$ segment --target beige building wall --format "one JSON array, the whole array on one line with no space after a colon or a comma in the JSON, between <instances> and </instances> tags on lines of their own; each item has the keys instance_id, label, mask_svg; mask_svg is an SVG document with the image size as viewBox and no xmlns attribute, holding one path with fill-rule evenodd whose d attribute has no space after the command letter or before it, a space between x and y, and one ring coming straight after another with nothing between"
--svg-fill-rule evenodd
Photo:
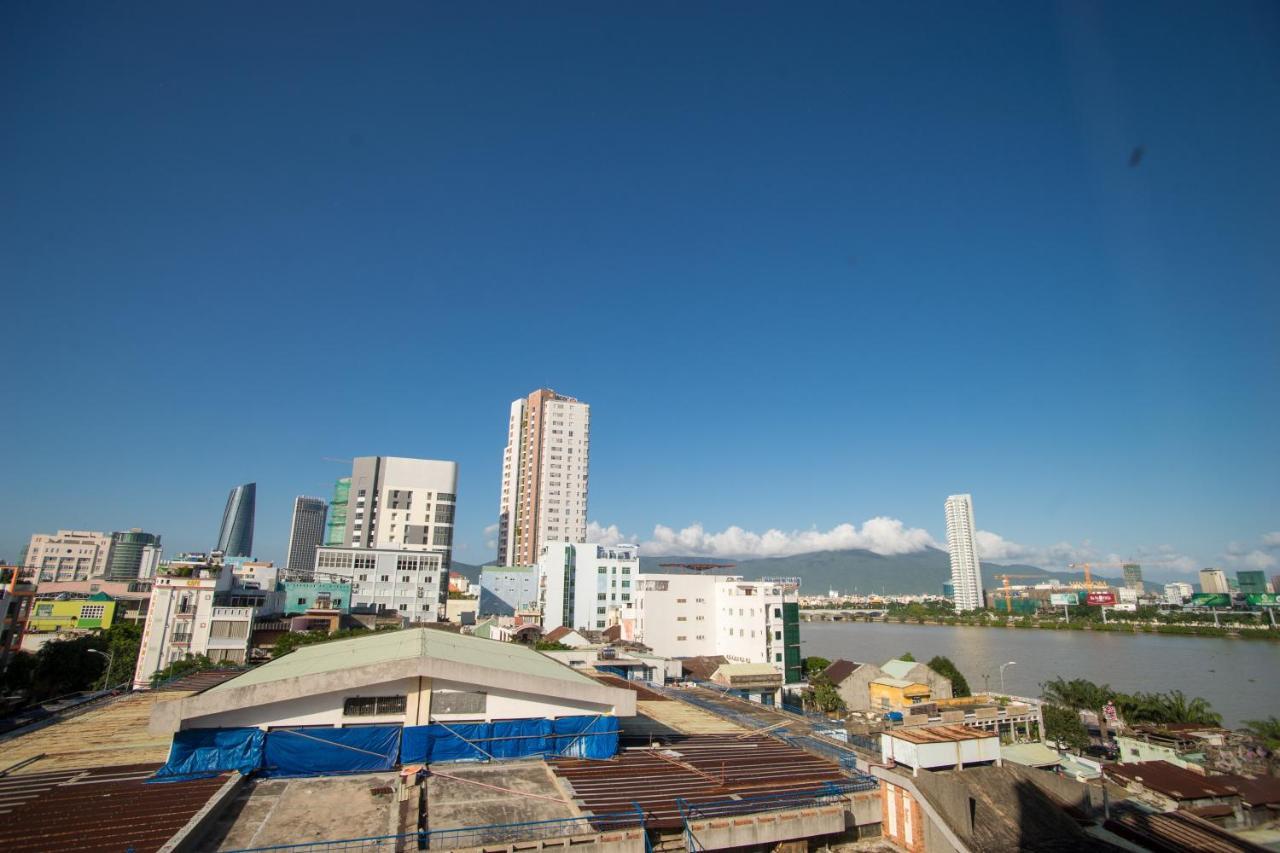
<instances>
[{"instance_id":1,"label":"beige building wall","mask_svg":"<svg viewBox=\"0 0 1280 853\"><path fill-rule=\"evenodd\" d=\"M29 543L26 560L26 567L36 570L38 581L82 581L105 576L109 563L111 535L103 532L60 530L55 534L34 534Z\"/></svg>"}]
</instances>

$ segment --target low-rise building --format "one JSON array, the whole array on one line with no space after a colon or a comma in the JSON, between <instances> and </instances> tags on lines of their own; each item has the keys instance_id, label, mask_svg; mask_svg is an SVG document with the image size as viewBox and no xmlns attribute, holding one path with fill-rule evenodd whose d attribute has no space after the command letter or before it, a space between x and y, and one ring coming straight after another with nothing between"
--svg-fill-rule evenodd
<instances>
[{"instance_id":1,"label":"low-rise building","mask_svg":"<svg viewBox=\"0 0 1280 853\"><path fill-rule=\"evenodd\" d=\"M537 567L544 628L548 630L564 625L581 630L600 630L635 618L634 597L640 569L638 547L634 545L609 546L593 543L561 542L547 542L541 548Z\"/></svg>"},{"instance_id":2,"label":"low-rise building","mask_svg":"<svg viewBox=\"0 0 1280 853\"><path fill-rule=\"evenodd\" d=\"M728 663L720 665L712 674L710 681L730 690L743 698L766 705L775 705L780 702L783 677L780 671L771 664L765 663Z\"/></svg>"},{"instance_id":3,"label":"low-rise building","mask_svg":"<svg viewBox=\"0 0 1280 853\"><path fill-rule=\"evenodd\" d=\"M31 575L17 565L0 565L0 673L6 669L10 659L22 646L26 624L35 592L35 586L31 581Z\"/></svg>"},{"instance_id":4,"label":"low-rise building","mask_svg":"<svg viewBox=\"0 0 1280 853\"><path fill-rule=\"evenodd\" d=\"M740 576L696 572L646 573L640 577L635 622L635 639L665 657L723 656L732 663L769 663L783 675L786 684L802 683L799 641L798 581L791 579L769 579L749 581Z\"/></svg>"},{"instance_id":5,"label":"low-rise building","mask_svg":"<svg viewBox=\"0 0 1280 853\"><path fill-rule=\"evenodd\" d=\"M922 769L929 770L944 768L962 769L968 766L1001 765L1000 740L995 733L969 726L953 724L896 729L881 734L881 753L885 760L913 769L913 776Z\"/></svg>"},{"instance_id":6,"label":"low-rise building","mask_svg":"<svg viewBox=\"0 0 1280 853\"><path fill-rule=\"evenodd\" d=\"M1237 789L1219 778L1182 768L1163 760L1104 765L1104 774L1106 778L1124 787L1139 799L1163 810L1183 809L1203 819L1209 820L1221 826L1234 826L1243 823L1242 805Z\"/></svg>"},{"instance_id":7,"label":"low-rise building","mask_svg":"<svg viewBox=\"0 0 1280 853\"><path fill-rule=\"evenodd\" d=\"M315 574L330 580L340 580L351 585L351 609L366 610L383 615L398 615L404 624L430 623L444 620L448 581L447 553L440 551L426 551L355 547L317 547Z\"/></svg>"},{"instance_id":8,"label":"low-rise building","mask_svg":"<svg viewBox=\"0 0 1280 853\"><path fill-rule=\"evenodd\" d=\"M481 568L478 616L510 616L520 611L539 607L539 575L537 566L485 566Z\"/></svg>"},{"instance_id":9,"label":"low-rise building","mask_svg":"<svg viewBox=\"0 0 1280 853\"><path fill-rule=\"evenodd\" d=\"M932 697L928 684L909 680L893 678L886 675L872 680L868 685L869 699L872 708L885 711L909 711L914 706L927 702Z\"/></svg>"},{"instance_id":10,"label":"low-rise building","mask_svg":"<svg viewBox=\"0 0 1280 853\"><path fill-rule=\"evenodd\" d=\"M66 599L62 600L36 598L27 622L27 630L34 633L86 632L110 628L115 621L117 604L111 596L101 592L82 599Z\"/></svg>"},{"instance_id":11,"label":"low-rise building","mask_svg":"<svg viewBox=\"0 0 1280 853\"><path fill-rule=\"evenodd\" d=\"M283 585L283 603L282 612L286 615L292 616L315 610L332 611L342 614L349 613L351 600L351 584L339 581L286 581Z\"/></svg>"},{"instance_id":12,"label":"low-rise building","mask_svg":"<svg viewBox=\"0 0 1280 853\"><path fill-rule=\"evenodd\" d=\"M837 659L823 671L823 675L832 683L849 711L864 711L871 710L870 685L873 680L883 677L883 671L876 664Z\"/></svg>"}]
</instances>

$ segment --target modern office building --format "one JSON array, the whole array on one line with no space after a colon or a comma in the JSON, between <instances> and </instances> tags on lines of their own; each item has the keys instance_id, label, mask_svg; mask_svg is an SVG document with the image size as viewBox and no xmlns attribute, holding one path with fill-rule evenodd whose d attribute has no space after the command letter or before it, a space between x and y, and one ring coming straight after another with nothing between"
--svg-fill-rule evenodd
<instances>
[{"instance_id":1,"label":"modern office building","mask_svg":"<svg viewBox=\"0 0 1280 853\"><path fill-rule=\"evenodd\" d=\"M1200 569L1199 576L1202 593L1212 593L1229 594L1231 590L1225 571L1213 568Z\"/></svg>"},{"instance_id":2,"label":"modern office building","mask_svg":"<svg viewBox=\"0 0 1280 853\"><path fill-rule=\"evenodd\" d=\"M317 580L350 584L350 608L355 611L369 612L387 616L397 615L406 623L423 623L443 621L448 585L447 553L443 551L413 551L400 548L384 549L361 547L332 548L322 546L316 550L315 576Z\"/></svg>"},{"instance_id":3,"label":"modern office building","mask_svg":"<svg viewBox=\"0 0 1280 853\"><path fill-rule=\"evenodd\" d=\"M550 542L543 545L538 562L544 631L548 632L561 626L582 630L600 630L634 619L634 593L640 565L638 547L634 545L607 546L590 543Z\"/></svg>"},{"instance_id":4,"label":"modern office building","mask_svg":"<svg viewBox=\"0 0 1280 853\"><path fill-rule=\"evenodd\" d=\"M112 537L104 532L60 530L55 534L34 534L29 542L24 567L35 571L37 581L78 581L104 577L107 573L112 542Z\"/></svg>"},{"instance_id":5,"label":"modern office building","mask_svg":"<svg viewBox=\"0 0 1280 853\"><path fill-rule=\"evenodd\" d=\"M511 402L507 443L504 453L499 522L497 563L501 565L531 565L538 561L544 543L557 542L583 543L586 539L589 450L590 405L547 389L539 389L525 398Z\"/></svg>"},{"instance_id":6,"label":"modern office building","mask_svg":"<svg viewBox=\"0 0 1280 853\"><path fill-rule=\"evenodd\" d=\"M945 502L947 537L956 612L983 608L984 599L979 556L977 550L972 498L970 494L951 495Z\"/></svg>"},{"instance_id":7,"label":"modern office building","mask_svg":"<svg viewBox=\"0 0 1280 853\"><path fill-rule=\"evenodd\" d=\"M330 503L323 544L327 546L342 546L345 542L349 495L351 481L351 477L343 477L336 481L332 498Z\"/></svg>"},{"instance_id":8,"label":"modern office building","mask_svg":"<svg viewBox=\"0 0 1280 853\"><path fill-rule=\"evenodd\" d=\"M670 573L645 573L639 576L635 612L635 639L649 647L657 655L673 658L723 656L733 663L767 663L783 674L785 683L803 683L799 632L798 579L778 578L749 581L740 576L693 572Z\"/></svg>"},{"instance_id":9,"label":"modern office building","mask_svg":"<svg viewBox=\"0 0 1280 853\"><path fill-rule=\"evenodd\" d=\"M510 616L519 611L537 610L539 606L539 574L537 566L484 566L481 571L478 613L482 616Z\"/></svg>"},{"instance_id":10,"label":"modern office building","mask_svg":"<svg viewBox=\"0 0 1280 853\"><path fill-rule=\"evenodd\" d=\"M222 519L216 550L227 556L252 556L256 497L256 483L249 483L234 487L229 494Z\"/></svg>"},{"instance_id":11,"label":"modern office building","mask_svg":"<svg viewBox=\"0 0 1280 853\"><path fill-rule=\"evenodd\" d=\"M1140 564L1134 563L1127 563L1123 565L1123 573L1124 583L1127 588L1141 592L1144 590L1144 585L1142 571Z\"/></svg>"},{"instance_id":12,"label":"modern office building","mask_svg":"<svg viewBox=\"0 0 1280 853\"><path fill-rule=\"evenodd\" d=\"M455 462L411 458L371 456L356 458L353 462L346 521L341 547L435 552L442 555L444 570L450 568L457 485L457 466Z\"/></svg>"},{"instance_id":13,"label":"modern office building","mask_svg":"<svg viewBox=\"0 0 1280 853\"><path fill-rule=\"evenodd\" d=\"M313 568L315 560L315 549L321 545L325 534L325 522L327 506L324 500L319 498L298 496L294 502L286 564L286 570L294 572L308 572Z\"/></svg>"},{"instance_id":14,"label":"modern office building","mask_svg":"<svg viewBox=\"0 0 1280 853\"><path fill-rule=\"evenodd\" d=\"M154 563L158 561L161 539L159 535L144 532L135 527L129 531L112 533L106 578L112 581L127 581L147 576L144 571L154 574Z\"/></svg>"},{"instance_id":15,"label":"modern office building","mask_svg":"<svg viewBox=\"0 0 1280 853\"><path fill-rule=\"evenodd\" d=\"M1242 570L1237 572L1237 583L1240 594L1263 594L1268 591L1265 572L1258 570Z\"/></svg>"}]
</instances>

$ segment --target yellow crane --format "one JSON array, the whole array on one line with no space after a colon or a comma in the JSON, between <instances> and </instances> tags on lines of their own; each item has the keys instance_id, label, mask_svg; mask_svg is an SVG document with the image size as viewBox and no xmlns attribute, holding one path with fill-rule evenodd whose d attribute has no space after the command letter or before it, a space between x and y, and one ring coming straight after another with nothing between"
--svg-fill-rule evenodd
<instances>
[{"instance_id":1,"label":"yellow crane","mask_svg":"<svg viewBox=\"0 0 1280 853\"><path fill-rule=\"evenodd\" d=\"M1038 578L1043 580L1046 576L1041 574L994 574L994 578L1002 580L1003 584L1003 593L1006 604L1006 612L1011 614L1011 589L1009 581L1011 578L1022 579Z\"/></svg>"}]
</instances>

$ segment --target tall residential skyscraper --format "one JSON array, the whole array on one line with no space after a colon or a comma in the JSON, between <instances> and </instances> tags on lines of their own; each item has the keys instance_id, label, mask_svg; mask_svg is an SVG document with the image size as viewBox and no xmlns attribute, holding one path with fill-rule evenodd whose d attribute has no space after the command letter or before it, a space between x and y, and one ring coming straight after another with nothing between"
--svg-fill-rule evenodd
<instances>
[{"instance_id":1,"label":"tall residential skyscraper","mask_svg":"<svg viewBox=\"0 0 1280 853\"><path fill-rule=\"evenodd\" d=\"M503 459L503 478L500 505L497 564L504 565L532 565L538 561L542 545L551 542L582 543L586 541L590 413L590 405L547 389L539 389L525 398L511 402L507 443Z\"/></svg>"},{"instance_id":2,"label":"tall residential skyscraper","mask_svg":"<svg viewBox=\"0 0 1280 853\"><path fill-rule=\"evenodd\" d=\"M1230 593L1230 586L1226 575L1223 570L1212 568L1206 568L1199 571L1200 586L1203 593L1215 593L1226 594Z\"/></svg>"},{"instance_id":3,"label":"tall residential skyscraper","mask_svg":"<svg viewBox=\"0 0 1280 853\"><path fill-rule=\"evenodd\" d=\"M292 571L309 572L313 570L315 561L315 549L323 542L327 505L323 499L303 496L299 496L295 498L286 563L286 569Z\"/></svg>"},{"instance_id":4,"label":"tall residential skyscraper","mask_svg":"<svg viewBox=\"0 0 1280 853\"><path fill-rule=\"evenodd\" d=\"M443 568L447 571L451 563L452 538L456 504L457 466L456 462L396 457L371 456L354 458L343 541L332 547L368 548L438 552L444 555Z\"/></svg>"},{"instance_id":5,"label":"tall residential skyscraper","mask_svg":"<svg viewBox=\"0 0 1280 853\"><path fill-rule=\"evenodd\" d=\"M1127 563L1123 565L1123 574L1124 582L1126 587L1140 592L1144 591L1144 585L1142 571L1140 564L1134 563Z\"/></svg>"},{"instance_id":6,"label":"tall residential skyscraper","mask_svg":"<svg viewBox=\"0 0 1280 853\"><path fill-rule=\"evenodd\" d=\"M256 483L248 483L233 488L228 497L221 525L216 549L227 556L252 556L256 495Z\"/></svg>"},{"instance_id":7,"label":"tall residential skyscraper","mask_svg":"<svg viewBox=\"0 0 1280 853\"><path fill-rule=\"evenodd\" d=\"M147 533L135 528L126 532L113 532L106 579L112 581L127 581L143 577L154 571L153 562L157 560L161 539L159 535Z\"/></svg>"},{"instance_id":8,"label":"tall residential skyscraper","mask_svg":"<svg viewBox=\"0 0 1280 853\"><path fill-rule=\"evenodd\" d=\"M979 557L976 546L976 533L971 494L952 495L945 502L947 537L955 607L957 611L980 609L984 606L984 598Z\"/></svg>"}]
</instances>

